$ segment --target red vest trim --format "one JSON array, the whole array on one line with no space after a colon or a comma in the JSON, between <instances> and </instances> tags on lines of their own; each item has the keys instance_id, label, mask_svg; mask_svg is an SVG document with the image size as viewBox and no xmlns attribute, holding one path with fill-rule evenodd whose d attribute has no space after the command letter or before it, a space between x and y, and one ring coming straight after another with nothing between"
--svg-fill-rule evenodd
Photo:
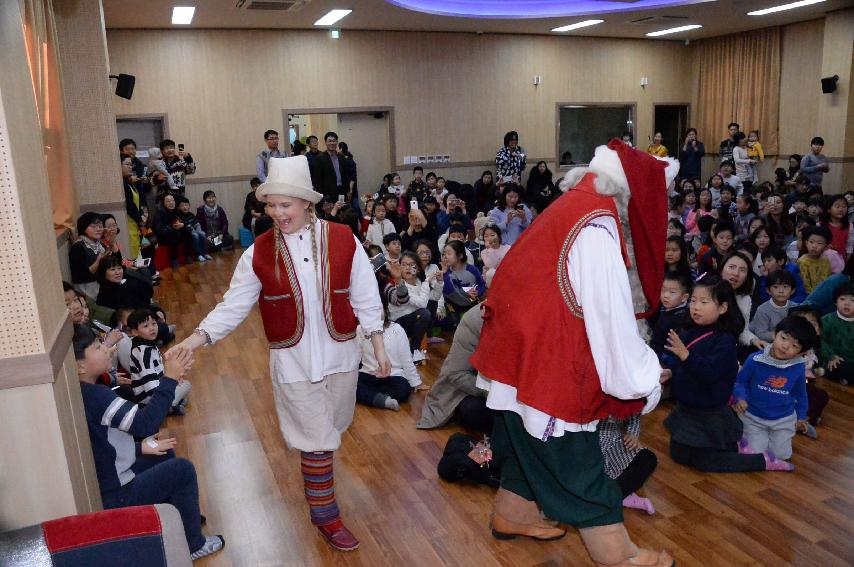
<instances>
[{"instance_id":1,"label":"red vest trim","mask_svg":"<svg viewBox=\"0 0 854 567\"><path fill-rule=\"evenodd\" d=\"M323 294L325 320L330 337L339 342L344 342L355 338L358 321L350 303L350 278L356 243L349 228L341 224L321 221L321 282Z\"/></svg>"},{"instance_id":2,"label":"red vest trim","mask_svg":"<svg viewBox=\"0 0 854 567\"><path fill-rule=\"evenodd\" d=\"M583 310L577 301L569 279L567 267L569 252L571 247L584 227L592 220L597 217L608 216L613 217L620 231L620 239L624 260L627 255L621 232L619 218L614 216L614 211L606 209L595 209L580 218L573 226L565 239L559 255L557 271L558 284L565 303L572 313L579 318L583 318Z\"/></svg>"},{"instance_id":3,"label":"red vest trim","mask_svg":"<svg viewBox=\"0 0 854 567\"><path fill-rule=\"evenodd\" d=\"M290 251L283 237L276 243L275 231L271 230L256 238L254 246L253 269L263 286L258 301L265 333L271 348L288 348L298 344L303 335L305 322L303 296ZM353 256L355 252L355 241L348 226L320 221L320 247L321 281L324 299L324 316L330 336L335 340L341 342L354 338L358 322L349 302L349 287Z\"/></svg>"},{"instance_id":4,"label":"red vest trim","mask_svg":"<svg viewBox=\"0 0 854 567\"><path fill-rule=\"evenodd\" d=\"M615 202L612 198L595 193L594 174L588 174L576 187L556 200L522 234L502 261L495 275L484 308L484 324L478 347L470 359L472 366L489 379L514 387L519 402L566 422L584 424L612 415L620 419L640 412L644 404L640 401L624 401L605 394L602 390L586 331L582 310L570 284L567 269L571 248L582 230L597 218L612 217L617 225L623 259L627 262L627 254Z\"/></svg>"}]
</instances>

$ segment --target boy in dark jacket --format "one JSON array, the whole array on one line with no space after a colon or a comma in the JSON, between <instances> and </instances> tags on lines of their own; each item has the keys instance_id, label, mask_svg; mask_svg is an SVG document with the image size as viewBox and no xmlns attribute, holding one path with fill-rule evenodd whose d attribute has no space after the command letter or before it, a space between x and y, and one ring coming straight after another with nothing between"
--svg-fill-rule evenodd
<instances>
[{"instance_id":1,"label":"boy in dark jacket","mask_svg":"<svg viewBox=\"0 0 854 567\"><path fill-rule=\"evenodd\" d=\"M158 430L171 405L177 383L170 375L180 379L192 366L192 355L179 354L167 359L165 374L147 406L141 406L120 398L108 387L96 384L95 380L111 366L111 351L100 342L91 330L79 324L74 329L73 344L84 407L103 505L105 509L148 504L170 503L180 512L192 560L213 554L224 547L222 535L208 536L202 535L196 470L190 461L171 454L177 440L161 438Z\"/></svg>"}]
</instances>

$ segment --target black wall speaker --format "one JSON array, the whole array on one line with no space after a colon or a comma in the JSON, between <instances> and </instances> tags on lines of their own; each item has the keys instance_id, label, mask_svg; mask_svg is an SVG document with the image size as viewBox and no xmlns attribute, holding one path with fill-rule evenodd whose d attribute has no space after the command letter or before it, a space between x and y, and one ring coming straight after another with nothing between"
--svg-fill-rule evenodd
<instances>
[{"instance_id":1,"label":"black wall speaker","mask_svg":"<svg viewBox=\"0 0 854 567\"><path fill-rule=\"evenodd\" d=\"M823 94L829 94L835 92L837 89L837 84L839 77L838 75L834 75L834 76L821 79L822 91Z\"/></svg>"},{"instance_id":2,"label":"black wall speaker","mask_svg":"<svg viewBox=\"0 0 854 567\"><path fill-rule=\"evenodd\" d=\"M119 74L118 76L112 75L109 77L118 79L115 90L115 94L120 97L130 100L134 91L135 81L135 76L126 74Z\"/></svg>"}]
</instances>

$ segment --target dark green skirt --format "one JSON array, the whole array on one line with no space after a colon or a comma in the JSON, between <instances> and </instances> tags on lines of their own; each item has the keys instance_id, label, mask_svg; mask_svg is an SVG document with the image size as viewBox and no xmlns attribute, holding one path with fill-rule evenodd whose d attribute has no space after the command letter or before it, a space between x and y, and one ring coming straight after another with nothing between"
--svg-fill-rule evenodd
<instances>
[{"instance_id":1,"label":"dark green skirt","mask_svg":"<svg viewBox=\"0 0 854 567\"><path fill-rule=\"evenodd\" d=\"M495 464L501 467L501 487L529 500L536 501L547 518L580 528L614 524L623 521L621 492L617 483L605 474L597 432L566 433L561 437L551 437L545 442L532 436L526 431L519 415L509 411L500 411L495 420L492 447Z\"/></svg>"}]
</instances>

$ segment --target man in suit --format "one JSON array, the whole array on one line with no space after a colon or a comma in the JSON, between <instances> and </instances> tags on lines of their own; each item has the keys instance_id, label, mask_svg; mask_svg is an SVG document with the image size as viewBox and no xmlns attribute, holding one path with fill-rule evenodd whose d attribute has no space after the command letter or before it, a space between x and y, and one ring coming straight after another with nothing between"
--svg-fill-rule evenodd
<instances>
[{"instance_id":1,"label":"man in suit","mask_svg":"<svg viewBox=\"0 0 854 567\"><path fill-rule=\"evenodd\" d=\"M337 200L339 196L344 196L345 202L350 202L352 196L348 169L345 165L345 156L338 151L338 135L334 132L327 132L324 137L326 151L319 154L314 160L311 170L312 183L316 191L327 197L332 197Z\"/></svg>"}]
</instances>

